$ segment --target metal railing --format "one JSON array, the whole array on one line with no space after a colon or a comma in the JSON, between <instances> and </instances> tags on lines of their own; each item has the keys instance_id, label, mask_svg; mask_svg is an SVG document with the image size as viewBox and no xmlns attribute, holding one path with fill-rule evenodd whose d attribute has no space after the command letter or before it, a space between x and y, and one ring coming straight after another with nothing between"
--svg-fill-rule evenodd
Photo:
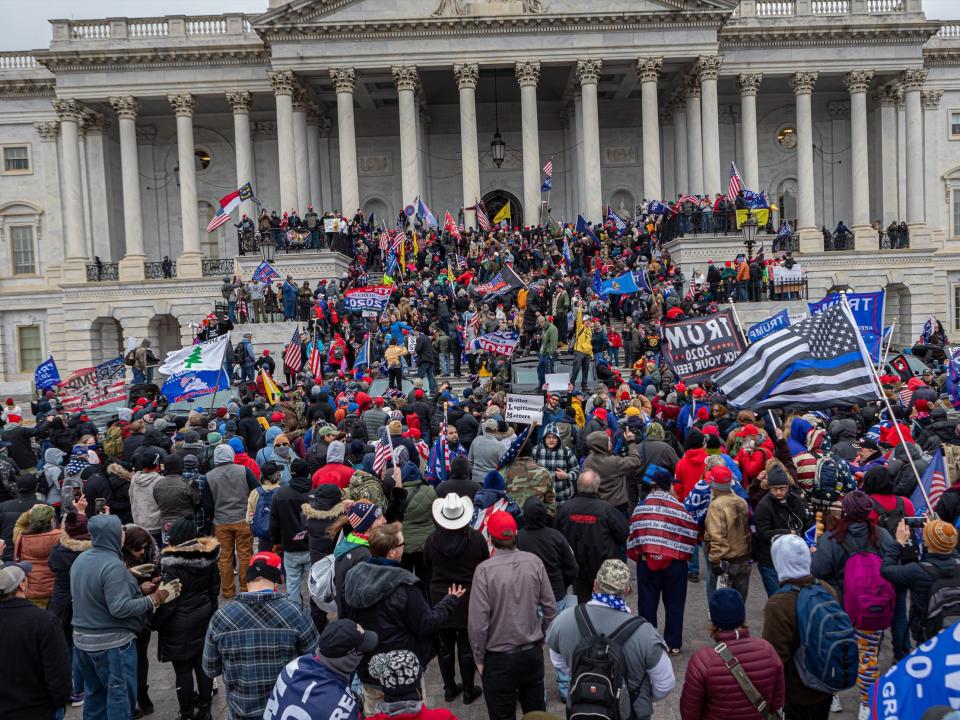
<instances>
[{"instance_id":1,"label":"metal railing","mask_svg":"<svg viewBox=\"0 0 960 720\"><path fill-rule=\"evenodd\" d=\"M879 231L879 249L884 250L891 250L909 249L910 245L909 232L905 230L901 231L898 230L892 233L885 231Z\"/></svg>"},{"instance_id":2,"label":"metal railing","mask_svg":"<svg viewBox=\"0 0 960 720\"><path fill-rule=\"evenodd\" d=\"M838 234L827 231L823 231L823 246L825 252L833 252L852 251L854 248L854 237L852 233L844 233Z\"/></svg>"},{"instance_id":3,"label":"metal railing","mask_svg":"<svg viewBox=\"0 0 960 720\"><path fill-rule=\"evenodd\" d=\"M778 253L785 252L798 253L800 249L799 235L794 233L789 236L779 237L781 236L775 236L772 242L772 253Z\"/></svg>"},{"instance_id":4,"label":"metal railing","mask_svg":"<svg viewBox=\"0 0 960 720\"><path fill-rule=\"evenodd\" d=\"M86 278L88 282L115 281L119 280L118 263L112 262L102 262L100 263L88 263L86 266Z\"/></svg>"},{"instance_id":5,"label":"metal railing","mask_svg":"<svg viewBox=\"0 0 960 720\"><path fill-rule=\"evenodd\" d=\"M206 277L227 276L231 276L234 274L235 266L234 260L230 258L204 258L201 263L202 267L202 275Z\"/></svg>"},{"instance_id":6,"label":"metal railing","mask_svg":"<svg viewBox=\"0 0 960 720\"><path fill-rule=\"evenodd\" d=\"M177 265L175 261L165 262L144 262L145 279L169 279L177 277Z\"/></svg>"}]
</instances>

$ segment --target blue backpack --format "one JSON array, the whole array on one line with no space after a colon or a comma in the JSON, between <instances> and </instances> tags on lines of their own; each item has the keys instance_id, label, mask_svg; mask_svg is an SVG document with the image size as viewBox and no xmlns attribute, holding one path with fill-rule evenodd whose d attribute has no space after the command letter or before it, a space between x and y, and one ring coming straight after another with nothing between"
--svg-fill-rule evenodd
<instances>
[{"instance_id":1,"label":"blue backpack","mask_svg":"<svg viewBox=\"0 0 960 720\"><path fill-rule=\"evenodd\" d=\"M806 687L826 693L834 693L850 688L855 684L858 673L859 653L853 625L842 605L816 581L811 585L802 587L787 584L777 592L796 592L796 614L800 644L793 659L801 681Z\"/></svg>"},{"instance_id":2,"label":"blue backpack","mask_svg":"<svg viewBox=\"0 0 960 720\"><path fill-rule=\"evenodd\" d=\"M267 539L270 535L270 515L273 496L277 492L277 488L269 491L264 490L262 486L258 486L256 489L258 496L257 502L251 523L251 532L256 538Z\"/></svg>"}]
</instances>

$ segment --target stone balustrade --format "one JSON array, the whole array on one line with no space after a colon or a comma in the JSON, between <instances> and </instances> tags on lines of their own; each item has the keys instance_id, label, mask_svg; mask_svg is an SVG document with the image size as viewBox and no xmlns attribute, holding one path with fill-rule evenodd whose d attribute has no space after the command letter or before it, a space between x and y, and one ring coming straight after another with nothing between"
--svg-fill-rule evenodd
<instances>
[{"instance_id":1,"label":"stone balustrade","mask_svg":"<svg viewBox=\"0 0 960 720\"><path fill-rule=\"evenodd\" d=\"M83 43L88 44L99 41L131 40L136 41L150 41L169 38L174 39L207 38L222 36L254 36L255 32L246 16L239 14L188 16L174 16L147 18L113 18L90 20L51 20L53 39L51 47L64 44Z\"/></svg>"},{"instance_id":2,"label":"stone balustrade","mask_svg":"<svg viewBox=\"0 0 960 720\"><path fill-rule=\"evenodd\" d=\"M743 18L778 18L804 16L821 16L825 17L867 15L898 15L921 12L920 0L742 0L735 16Z\"/></svg>"},{"instance_id":3,"label":"stone balustrade","mask_svg":"<svg viewBox=\"0 0 960 720\"><path fill-rule=\"evenodd\" d=\"M15 51L9 51L7 52L0 52L0 71L11 70L31 70L41 67L34 56L31 52Z\"/></svg>"}]
</instances>

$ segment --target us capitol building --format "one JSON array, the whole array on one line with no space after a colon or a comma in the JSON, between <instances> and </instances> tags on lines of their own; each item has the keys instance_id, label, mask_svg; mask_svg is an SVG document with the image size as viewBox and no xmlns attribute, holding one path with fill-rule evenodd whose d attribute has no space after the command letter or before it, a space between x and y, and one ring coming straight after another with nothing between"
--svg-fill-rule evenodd
<instances>
[{"instance_id":1,"label":"us capitol building","mask_svg":"<svg viewBox=\"0 0 960 720\"><path fill-rule=\"evenodd\" d=\"M796 253L808 276L810 300L835 287L888 290L887 320L897 319L897 343L910 343L928 316L936 313L950 334L960 334L960 26L926 18L918 0L272 0L266 14L53 20L49 48L0 53L0 390L27 389L35 365L52 353L64 373L117 356L125 336L152 337L163 352L190 338L190 326L212 310L224 274L249 273L260 258L239 257L234 227L205 232L221 196L250 181L265 209L375 214L391 226L401 209L420 195L437 214L463 211L467 226L476 222L469 208L482 199L490 209L510 201L514 225L538 222L545 161L555 163L550 204L556 220L601 219L607 206L629 216L641 200L726 191L730 162L736 162L747 188L764 191L797 233ZM676 239L669 247L687 271L744 251L739 236ZM276 266L302 280L339 275L349 259L328 252L281 256ZM855 232L853 250L826 252L819 229L842 220ZM891 249L871 226L907 222L910 247ZM174 278L163 278L162 258L175 262ZM255 218L259 209L248 200L240 211ZM757 305L760 318L781 306ZM494 156L496 133L502 138L502 157Z\"/></svg>"}]
</instances>

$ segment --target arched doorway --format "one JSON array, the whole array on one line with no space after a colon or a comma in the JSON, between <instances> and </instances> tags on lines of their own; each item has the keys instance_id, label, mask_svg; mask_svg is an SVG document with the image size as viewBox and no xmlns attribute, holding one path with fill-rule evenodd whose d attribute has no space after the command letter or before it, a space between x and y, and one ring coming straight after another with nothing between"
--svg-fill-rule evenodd
<instances>
[{"instance_id":1,"label":"arched doorway","mask_svg":"<svg viewBox=\"0 0 960 720\"><path fill-rule=\"evenodd\" d=\"M777 188L776 197L776 202L780 211L779 220L787 220L791 228L796 229L797 223L797 180L793 178L789 178L782 181Z\"/></svg>"},{"instance_id":2,"label":"arched doorway","mask_svg":"<svg viewBox=\"0 0 960 720\"><path fill-rule=\"evenodd\" d=\"M164 314L162 315L154 315L148 323L147 334L157 355L162 359L170 352L182 348L181 327L177 318L172 315Z\"/></svg>"},{"instance_id":3,"label":"arched doorway","mask_svg":"<svg viewBox=\"0 0 960 720\"><path fill-rule=\"evenodd\" d=\"M886 287L884 314L885 318L884 325L889 327L895 319L896 325L891 344L891 348L902 348L911 346L914 340L919 334L919 329L914 329L912 319L912 299L909 287L902 283L889 283Z\"/></svg>"},{"instance_id":4,"label":"arched doorway","mask_svg":"<svg viewBox=\"0 0 960 720\"><path fill-rule=\"evenodd\" d=\"M370 197L362 203L362 209L365 217L368 221L373 217L375 225L379 227L381 221L385 222L387 227L393 227L396 222L396 218L394 218L385 201L378 197Z\"/></svg>"},{"instance_id":5,"label":"arched doorway","mask_svg":"<svg viewBox=\"0 0 960 720\"><path fill-rule=\"evenodd\" d=\"M124 351L123 333L121 323L112 317L99 317L93 321L90 334L91 340L91 357L94 365L99 364L123 355Z\"/></svg>"},{"instance_id":6,"label":"arched doorway","mask_svg":"<svg viewBox=\"0 0 960 720\"><path fill-rule=\"evenodd\" d=\"M626 188L622 188L615 191L611 196L608 203L609 207L622 219L629 222L635 218L636 212L636 200L634 194Z\"/></svg>"},{"instance_id":7,"label":"arched doorway","mask_svg":"<svg viewBox=\"0 0 960 720\"><path fill-rule=\"evenodd\" d=\"M483 196L482 200L485 206L491 222L509 201L510 205L510 213L511 219L510 223L513 227L521 224L524 217L523 207L517 196L505 190L498 189L490 192Z\"/></svg>"}]
</instances>

